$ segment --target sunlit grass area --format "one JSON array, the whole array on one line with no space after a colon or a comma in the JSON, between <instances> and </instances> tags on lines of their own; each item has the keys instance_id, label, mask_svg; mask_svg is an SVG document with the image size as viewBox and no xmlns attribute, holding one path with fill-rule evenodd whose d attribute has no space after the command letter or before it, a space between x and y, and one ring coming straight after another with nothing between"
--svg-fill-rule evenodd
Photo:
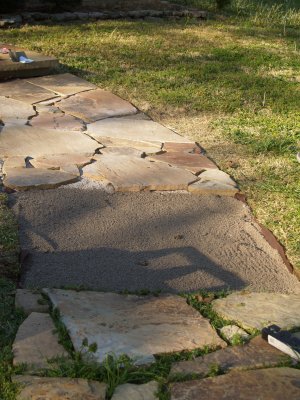
<instances>
[{"instance_id":1,"label":"sunlit grass area","mask_svg":"<svg viewBox=\"0 0 300 400\"><path fill-rule=\"evenodd\" d=\"M296 2L285 8L277 2L266 3L254 9L252 3L235 1L232 7L221 14L211 14L209 21L201 22L191 20L151 22L122 20L72 24L27 26L1 32L1 40L53 55L59 58L62 64L62 70L70 71L116 93L132 102L155 119L196 140L205 147L209 155L222 168L236 179L259 220L270 228L286 248L288 256L294 265L300 267L300 185L299 178L300 166L295 156L299 150L300 132L300 64L299 9ZM206 7L203 2L194 0L194 5ZM269 16L271 6L274 15Z\"/></svg>"}]
</instances>

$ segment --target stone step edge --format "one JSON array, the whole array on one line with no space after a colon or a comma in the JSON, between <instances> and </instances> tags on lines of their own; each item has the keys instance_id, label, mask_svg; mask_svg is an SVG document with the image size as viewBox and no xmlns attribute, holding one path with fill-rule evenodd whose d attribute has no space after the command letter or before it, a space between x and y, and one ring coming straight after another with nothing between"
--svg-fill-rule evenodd
<instances>
[{"instance_id":1,"label":"stone step edge","mask_svg":"<svg viewBox=\"0 0 300 400\"><path fill-rule=\"evenodd\" d=\"M54 13L32 12L25 12L15 15L0 14L0 27L16 26L27 22L42 21L48 21L59 22L79 20L96 20L115 19L128 18L141 19L149 17L158 18L165 18L172 17L179 18L186 17L198 19L207 19L208 15L207 13L208 12L190 9L183 10L167 10L163 11L151 10L123 11L107 12L72 12Z\"/></svg>"}]
</instances>

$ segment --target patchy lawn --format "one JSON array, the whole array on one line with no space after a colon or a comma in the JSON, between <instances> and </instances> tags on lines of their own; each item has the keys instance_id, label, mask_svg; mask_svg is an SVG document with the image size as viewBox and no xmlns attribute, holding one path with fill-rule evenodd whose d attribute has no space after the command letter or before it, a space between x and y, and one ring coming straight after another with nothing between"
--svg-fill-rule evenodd
<instances>
[{"instance_id":1,"label":"patchy lawn","mask_svg":"<svg viewBox=\"0 0 300 400\"><path fill-rule=\"evenodd\" d=\"M203 145L218 165L236 179L258 219L272 230L287 250L288 257L295 266L300 267L300 187L299 178L300 166L295 157L300 142L300 66L299 62L300 48L299 28L300 24L300 12L276 5L257 8L253 12L248 2L235 1L233 9L222 15L215 15L205 22L198 22L191 20L151 22L118 20L67 24L26 26L1 32L1 40L57 56L63 65L62 70L70 71L116 93L132 102L155 119L194 139ZM201 7L201 1L184 1Z\"/></svg>"}]
</instances>

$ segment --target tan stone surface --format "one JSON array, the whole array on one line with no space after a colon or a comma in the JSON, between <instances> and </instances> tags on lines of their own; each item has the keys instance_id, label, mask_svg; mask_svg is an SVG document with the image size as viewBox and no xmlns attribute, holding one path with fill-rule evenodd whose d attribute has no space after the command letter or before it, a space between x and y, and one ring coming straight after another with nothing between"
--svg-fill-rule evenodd
<instances>
[{"instance_id":1,"label":"tan stone surface","mask_svg":"<svg viewBox=\"0 0 300 400\"><path fill-rule=\"evenodd\" d=\"M13 361L14 365L19 365L25 363L28 365L29 370L35 370L47 368L49 359L61 356L67 356L67 354L63 347L58 342L58 335L54 333L55 327L51 318L48 314L33 312L27 318L19 327L13 346L13 351L14 357Z\"/></svg>"},{"instance_id":2,"label":"tan stone surface","mask_svg":"<svg viewBox=\"0 0 300 400\"><path fill-rule=\"evenodd\" d=\"M43 168L57 170L64 167L68 166L72 166L72 165L80 167L87 164L91 161L92 157L87 154L51 154L39 157L30 160L30 163L36 168Z\"/></svg>"},{"instance_id":3,"label":"tan stone surface","mask_svg":"<svg viewBox=\"0 0 300 400\"><path fill-rule=\"evenodd\" d=\"M106 155L111 155L130 156L140 158L144 155L144 151L129 147L107 147L100 150L101 154ZM101 160L102 155L94 155L93 158L97 160Z\"/></svg>"},{"instance_id":4,"label":"tan stone surface","mask_svg":"<svg viewBox=\"0 0 300 400\"><path fill-rule=\"evenodd\" d=\"M20 79L16 79L8 82L0 83L0 90L1 96L6 96L26 103L33 104L41 101L48 100L57 96L52 92L29 83L24 80Z\"/></svg>"},{"instance_id":5,"label":"tan stone surface","mask_svg":"<svg viewBox=\"0 0 300 400\"><path fill-rule=\"evenodd\" d=\"M48 189L57 187L61 185L76 182L78 179L78 175L62 171L54 170L43 169L29 168L13 168L8 171L3 183L5 187L15 190L43 189Z\"/></svg>"},{"instance_id":6,"label":"tan stone surface","mask_svg":"<svg viewBox=\"0 0 300 400\"><path fill-rule=\"evenodd\" d=\"M116 147L118 148L123 147L127 147L134 148L138 150L140 150L147 154L155 154L161 152L161 147L162 147L161 143L157 142L156 143L146 142L133 141L124 139L114 139L105 137L101 138L101 144L108 147Z\"/></svg>"},{"instance_id":7,"label":"tan stone surface","mask_svg":"<svg viewBox=\"0 0 300 400\"><path fill-rule=\"evenodd\" d=\"M7 174L11 168L24 168L26 167L25 158L24 156L11 156L13 157L5 158L4 161L3 170L4 174Z\"/></svg>"},{"instance_id":8,"label":"tan stone surface","mask_svg":"<svg viewBox=\"0 0 300 400\"><path fill-rule=\"evenodd\" d=\"M109 138L112 140L128 140L152 143L176 142L181 143L191 143L191 141L179 135L167 128L153 121L147 120L136 120L124 118L112 118L104 120L98 121L92 124L88 125L87 130L88 134L101 142L102 138Z\"/></svg>"},{"instance_id":9,"label":"tan stone surface","mask_svg":"<svg viewBox=\"0 0 300 400\"><path fill-rule=\"evenodd\" d=\"M155 395L158 392L159 388L158 382L152 381L145 384L138 385L134 384L124 384L117 387L112 397L112 400L156 400L159 398Z\"/></svg>"},{"instance_id":10,"label":"tan stone surface","mask_svg":"<svg viewBox=\"0 0 300 400\"><path fill-rule=\"evenodd\" d=\"M83 168L83 175L88 178L101 181L103 178L112 183L116 191L124 191L157 190L187 190L189 183L193 182L196 178L194 175L187 171L161 163L150 162L144 159L131 156L124 156L112 154L105 154L98 158L96 162Z\"/></svg>"},{"instance_id":11,"label":"tan stone surface","mask_svg":"<svg viewBox=\"0 0 300 400\"><path fill-rule=\"evenodd\" d=\"M220 332L222 336L223 337L229 341L231 341L237 336L238 336L244 339L248 339L250 335L242 329L235 325L226 325L220 329Z\"/></svg>"},{"instance_id":12,"label":"tan stone surface","mask_svg":"<svg viewBox=\"0 0 300 400\"><path fill-rule=\"evenodd\" d=\"M58 308L62 319L68 330L75 349L79 350L82 345L82 339L87 338L89 343L97 342L98 347L94 357L101 363L107 354L112 352L117 356L125 354L136 359L138 363L146 363L154 361L153 355L193 349L209 345L214 346L218 345L225 346L225 342L220 339L207 320L202 317L197 311L187 304L183 297L168 295L156 297L148 296L121 295L112 293L107 293L83 291L79 292L55 289L45 289L54 306Z\"/></svg>"},{"instance_id":13,"label":"tan stone surface","mask_svg":"<svg viewBox=\"0 0 300 400\"><path fill-rule=\"evenodd\" d=\"M277 366L284 360L287 358L282 352L271 346L259 336L251 340L248 344L228 347L197 358L191 361L184 361L173 364L170 374L172 376L176 376L177 374L190 375L196 374L201 377L205 377L209 374L211 367L217 365L224 372L228 372L232 370L242 370L259 368Z\"/></svg>"},{"instance_id":14,"label":"tan stone surface","mask_svg":"<svg viewBox=\"0 0 300 400\"><path fill-rule=\"evenodd\" d=\"M4 123L7 121L11 119L15 120L19 119L20 120L26 120L31 116L35 115L36 113L33 108L32 105L10 98L2 96L0 96L0 121L1 119ZM0 92L2 95L1 91Z\"/></svg>"},{"instance_id":15,"label":"tan stone surface","mask_svg":"<svg viewBox=\"0 0 300 400\"><path fill-rule=\"evenodd\" d=\"M35 127L39 127L49 129L57 129L69 131L83 131L85 128L84 123L80 120L70 115L67 115L63 113L46 113L44 112L30 120L30 125Z\"/></svg>"},{"instance_id":16,"label":"tan stone surface","mask_svg":"<svg viewBox=\"0 0 300 400\"><path fill-rule=\"evenodd\" d=\"M42 313L46 313L50 310L48 304L39 292L27 289L17 289L16 291L15 302L15 306L18 308L22 309L25 314L28 315L34 312Z\"/></svg>"},{"instance_id":17,"label":"tan stone surface","mask_svg":"<svg viewBox=\"0 0 300 400\"><path fill-rule=\"evenodd\" d=\"M224 185L229 185L235 187L237 186L235 181L226 173L220 170L213 169L209 169L209 170L202 172L199 177L201 182L205 183L214 182L219 182Z\"/></svg>"},{"instance_id":18,"label":"tan stone surface","mask_svg":"<svg viewBox=\"0 0 300 400\"><path fill-rule=\"evenodd\" d=\"M17 400L93 400L105 400L106 388L106 384L94 381L90 381L82 379L60 378L54 378L31 376L14 376L13 381L21 386L21 392L17 395Z\"/></svg>"},{"instance_id":19,"label":"tan stone surface","mask_svg":"<svg viewBox=\"0 0 300 400\"><path fill-rule=\"evenodd\" d=\"M192 154L203 154L204 152L200 146L195 143L192 142L188 143L165 142L163 146L163 151L169 152L182 152Z\"/></svg>"},{"instance_id":20,"label":"tan stone surface","mask_svg":"<svg viewBox=\"0 0 300 400\"><path fill-rule=\"evenodd\" d=\"M69 154L73 153L78 154L86 153L92 155L94 154L96 148L102 147L101 145L84 134L79 132L69 132L57 130L53 130L26 126L11 125L3 128L0 137L0 157L21 156L25 156L38 157L47 154Z\"/></svg>"},{"instance_id":21,"label":"tan stone surface","mask_svg":"<svg viewBox=\"0 0 300 400\"><path fill-rule=\"evenodd\" d=\"M201 154L194 153L190 153L185 151L172 151L170 152L166 152L162 154L151 156L151 160L157 161L164 162L177 167L185 169L195 174L197 174L202 171L206 169L217 169L217 166L210 160L205 156Z\"/></svg>"},{"instance_id":22,"label":"tan stone surface","mask_svg":"<svg viewBox=\"0 0 300 400\"><path fill-rule=\"evenodd\" d=\"M239 190L233 186L231 185L227 185L220 182L214 181L216 182L204 182L200 180L190 185L189 185L188 189L191 193L195 194L204 195L212 195L225 196L229 196L233 197Z\"/></svg>"},{"instance_id":23,"label":"tan stone surface","mask_svg":"<svg viewBox=\"0 0 300 400\"><path fill-rule=\"evenodd\" d=\"M128 102L115 95L110 92L99 89L81 93L80 93L63 100L56 104L59 108L65 112L81 119L88 123L89 122L93 122L107 117L120 116L130 114L134 114L138 111Z\"/></svg>"},{"instance_id":24,"label":"tan stone surface","mask_svg":"<svg viewBox=\"0 0 300 400\"><path fill-rule=\"evenodd\" d=\"M93 84L87 81L69 73L65 73L63 74L59 74L51 75L40 77L27 79L27 81L33 84L41 87L56 93L63 96L75 94L80 92L98 88Z\"/></svg>"},{"instance_id":25,"label":"tan stone surface","mask_svg":"<svg viewBox=\"0 0 300 400\"><path fill-rule=\"evenodd\" d=\"M204 399L215 400L281 400L285 399L294 400L299 400L300 394L300 370L289 368L270 368L242 372L236 371L229 374L200 380L177 383L171 385L171 400L200 400Z\"/></svg>"},{"instance_id":26,"label":"tan stone surface","mask_svg":"<svg viewBox=\"0 0 300 400\"><path fill-rule=\"evenodd\" d=\"M246 329L261 329L266 326L273 324L277 325L282 329L289 329L300 326L300 294L258 293L237 292L231 294L225 298L212 301L213 309L221 316L227 319L234 321L240 326Z\"/></svg>"}]
</instances>

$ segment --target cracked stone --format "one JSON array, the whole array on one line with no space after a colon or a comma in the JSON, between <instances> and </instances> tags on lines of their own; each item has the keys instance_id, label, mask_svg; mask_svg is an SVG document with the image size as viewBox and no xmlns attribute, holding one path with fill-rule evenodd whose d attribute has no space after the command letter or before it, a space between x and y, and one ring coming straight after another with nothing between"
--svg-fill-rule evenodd
<instances>
[{"instance_id":1,"label":"cracked stone","mask_svg":"<svg viewBox=\"0 0 300 400\"><path fill-rule=\"evenodd\" d=\"M291 368L273 368L245 371L235 371L228 374L206 379L176 383L171 385L171 400L194 400L199 399L222 400L231 400L235 399L242 400L252 400L256 398L267 400L280 400L284 399L295 400L299 400L300 388L300 370Z\"/></svg>"},{"instance_id":2,"label":"cracked stone","mask_svg":"<svg viewBox=\"0 0 300 400\"><path fill-rule=\"evenodd\" d=\"M138 385L136 384L124 384L117 387L113 395L112 400L157 400L156 394L159 390L158 382L152 381L145 384Z\"/></svg>"},{"instance_id":3,"label":"cracked stone","mask_svg":"<svg viewBox=\"0 0 300 400\"><path fill-rule=\"evenodd\" d=\"M28 82L56 93L62 96L72 95L77 93L94 89L97 89L97 86L87 81L69 73L65 73L63 74L59 74L51 75L40 77L27 79Z\"/></svg>"},{"instance_id":4,"label":"cracked stone","mask_svg":"<svg viewBox=\"0 0 300 400\"><path fill-rule=\"evenodd\" d=\"M195 180L195 176L191 173L185 170L174 167L161 163L150 162L144 159L132 156L113 154L103 154L96 162L83 168L83 175L88 178L100 181L104 179L110 182L116 191L124 191L159 190L187 190L189 184Z\"/></svg>"},{"instance_id":5,"label":"cracked stone","mask_svg":"<svg viewBox=\"0 0 300 400\"><path fill-rule=\"evenodd\" d=\"M102 146L81 132L70 132L58 130L53 130L35 127L14 125L4 126L0 136L0 157L23 156L38 157L47 154L69 154L73 153L77 154L86 153L92 155L94 154L96 148L102 147Z\"/></svg>"},{"instance_id":6,"label":"cracked stone","mask_svg":"<svg viewBox=\"0 0 300 400\"><path fill-rule=\"evenodd\" d=\"M130 114L135 114L138 110L128 102L115 95L110 92L101 89L97 89L91 91L80 93L63 100L56 104L59 108L65 112L81 119L88 123L96 121L105 118Z\"/></svg>"},{"instance_id":7,"label":"cracked stone","mask_svg":"<svg viewBox=\"0 0 300 400\"><path fill-rule=\"evenodd\" d=\"M13 382L21 386L21 391L17 396L17 400L71 400L69 399L78 400L105 400L107 385L104 383L82 379L60 378L43 377L22 375L13 377Z\"/></svg>"},{"instance_id":8,"label":"cracked stone","mask_svg":"<svg viewBox=\"0 0 300 400\"><path fill-rule=\"evenodd\" d=\"M85 128L84 122L70 115L67 115L61 112L59 113L48 113L42 112L37 116L30 120L29 124L35 127L39 127L49 129L57 129L69 131L83 131Z\"/></svg>"},{"instance_id":9,"label":"cracked stone","mask_svg":"<svg viewBox=\"0 0 300 400\"><path fill-rule=\"evenodd\" d=\"M37 86L25 81L25 80L19 79L7 82L0 83L0 90L1 96L6 96L19 101L26 103L32 104L51 99L57 96L52 92Z\"/></svg>"},{"instance_id":10,"label":"cracked stone","mask_svg":"<svg viewBox=\"0 0 300 400\"><path fill-rule=\"evenodd\" d=\"M58 342L58 335L53 333L55 331L55 327L51 318L48 314L32 312L19 327L13 346L13 351L14 357L13 361L14 365L20 365L24 363L28 365L29 370L38 370L46 368L49 366L47 360L57 357L67 356L67 353L64 349Z\"/></svg>"},{"instance_id":11,"label":"cracked stone","mask_svg":"<svg viewBox=\"0 0 300 400\"><path fill-rule=\"evenodd\" d=\"M32 313L33 312L42 313L46 313L50 310L48 304L39 292L35 292L34 290L24 289L17 289L16 291L15 302L15 307L18 308L22 309L25 314L28 315Z\"/></svg>"},{"instance_id":12,"label":"cracked stone","mask_svg":"<svg viewBox=\"0 0 300 400\"><path fill-rule=\"evenodd\" d=\"M161 144L159 143L142 142L123 139L101 138L101 144L102 144L107 147L112 148L119 148L123 147L132 148L139 150L146 154L155 154L161 152Z\"/></svg>"},{"instance_id":13,"label":"cracked stone","mask_svg":"<svg viewBox=\"0 0 300 400\"><path fill-rule=\"evenodd\" d=\"M142 150L134 149L136 148L126 147L109 147L101 149L101 154L106 155L111 155L130 156L134 156L140 158L141 158L144 153ZM93 158L97 160L101 160L101 155L95 155Z\"/></svg>"},{"instance_id":14,"label":"cracked stone","mask_svg":"<svg viewBox=\"0 0 300 400\"><path fill-rule=\"evenodd\" d=\"M87 134L88 134L101 142L102 138L114 140L114 141L119 140L146 142L152 144L161 144L165 142L190 143L191 141L179 135L158 123L150 120L136 120L125 118L112 118L104 120L98 121L87 126Z\"/></svg>"},{"instance_id":15,"label":"cracked stone","mask_svg":"<svg viewBox=\"0 0 300 400\"><path fill-rule=\"evenodd\" d=\"M81 348L83 339L87 338L89 343L97 343L96 360L100 363L104 361L106 355L112 352L117 356L125 354L134 359L139 364L154 362L154 355L194 349L206 346L226 346L225 342L220 338L210 325L209 321L202 317L197 311L187 304L185 299L178 296L166 295L157 297L151 296L119 295L121 294L83 291L79 292L56 289L44 289L55 307L59 310L62 320L69 332L71 339L76 350Z\"/></svg>"},{"instance_id":16,"label":"cracked stone","mask_svg":"<svg viewBox=\"0 0 300 400\"><path fill-rule=\"evenodd\" d=\"M25 119L26 122L28 118L35 115L36 113L31 105L15 99L2 96L0 96L0 119L5 123L12 119L14 121L21 120L23 124Z\"/></svg>"},{"instance_id":17,"label":"cracked stone","mask_svg":"<svg viewBox=\"0 0 300 400\"><path fill-rule=\"evenodd\" d=\"M221 316L226 319L234 321L240 326L245 329L257 329L261 330L262 328L273 324L277 325L282 329L292 329L300 326L300 294L258 293L237 292L231 294L225 298L213 301L212 305L214 310Z\"/></svg>"},{"instance_id":18,"label":"cracked stone","mask_svg":"<svg viewBox=\"0 0 300 400\"><path fill-rule=\"evenodd\" d=\"M288 359L283 353L267 343L265 340L258 336L257 336L247 344L227 347L224 349L216 351L190 361L184 361L173 364L170 374L171 376L182 375L188 376L195 375L202 377L207 376L210 372L212 366L217 365L224 373L234 370L243 370L277 366L284 361Z\"/></svg>"},{"instance_id":19,"label":"cracked stone","mask_svg":"<svg viewBox=\"0 0 300 400\"><path fill-rule=\"evenodd\" d=\"M65 170L66 168L74 166L79 167L86 165L91 161L92 157L87 154L55 154L51 155L47 155L40 157L35 158L30 160L30 163L36 168L40 168L57 170L61 169ZM78 173L78 167L77 170Z\"/></svg>"},{"instance_id":20,"label":"cracked stone","mask_svg":"<svg viewBox=\"0 0 300 400\"><path fill-rule=\"evenodd\" d=\"M61 185L66 184L73 183L77 181L79 177L79 174L75 175L75 174L62 171L58 170L54 170L31 168L14 168L8 170L3 182L4 186L10 189L20 191L34 189L46 189L55 188Z\"/></svg>"},{"instance_id":21,"label":"cracked stone","mask_svg":"<svg viewBox=\"0 0 300 400\"><path fill-rule=\"evenodd\" d=\"M235 325L226 325L220 329L220 333L229 341L232 341L236 336L237 335L243 339L247 339L249 338L249 334L242 329Z\"/></svg>"}]
</instances>

